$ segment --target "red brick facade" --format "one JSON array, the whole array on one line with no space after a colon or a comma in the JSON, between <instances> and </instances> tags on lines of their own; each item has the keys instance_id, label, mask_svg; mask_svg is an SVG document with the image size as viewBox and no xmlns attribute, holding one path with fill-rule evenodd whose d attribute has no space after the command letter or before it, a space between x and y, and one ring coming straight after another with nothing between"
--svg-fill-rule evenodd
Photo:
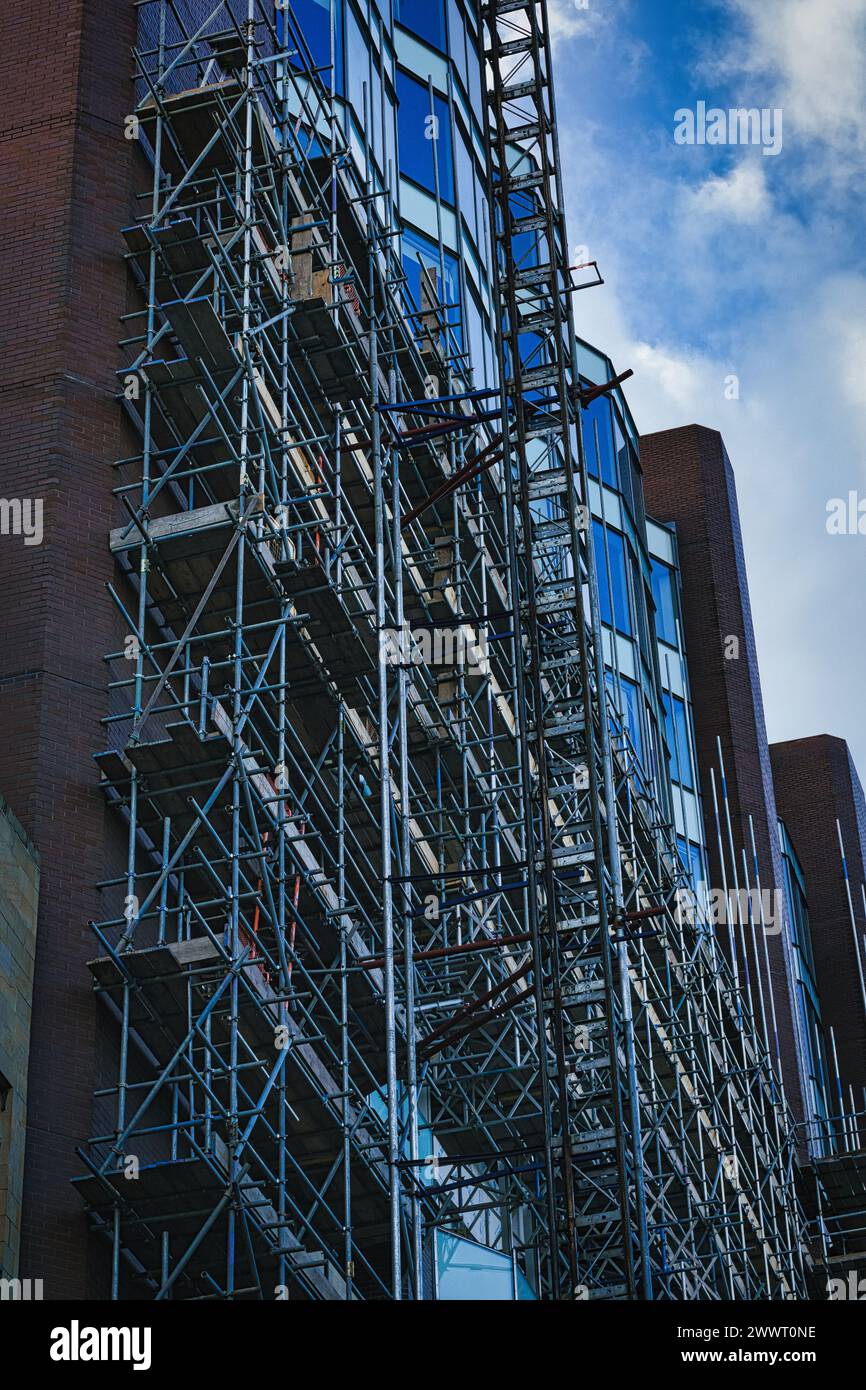
<instances>
[{"instance_id":1,"label":"red brick facade","mask_svg":"<svg viewBox=\"0 0 866 1390\"><path fill-rule=\"evenodd\" d=\"M866 954L866 918L860 886L866 881L866 800L845 740L823 735L773 744L770 749L777 805L795 843L806 881L812 941L825 1032L834 1029L846 1108L849 1104L848 1087L853 1085L855 1108L863 1110L866 1084L866 1020L847 895L845 888L836 824L838 818L846 856L854 912L862 959Z\"/></svg>"},{"instance_id":2,"label":"red brick facade","mask_svg":"<svg viewBox=\"0 0 866 1390\"><path fill-rule=\"evenodd\" d=\"M121 452L121 415L114 395L127 284L119 228L131 219L129 149L123 137L123 119L131 100L130 50L136 20L133 0L32 0L0 9L0 160L2 164L5 257L0 294L0 497L44 500L44 540L28 547L21 536L0 535L3 640L0 646L0 788L41 853L42 873L35 980L21 1262L21 1276L43 1279L47 1299L79 1295L90 1285L82 1203L68 1182L80 1166L73 1149L90 1130L98 1022L85 961L96 953L86 921L100 915L96 884L105 874L106 815L92 754L105 741L106 675L101 655L112 646L114 622L105 583L112 577L107 535L114 516L112 462Z\"/></svg>"}]
</instances>

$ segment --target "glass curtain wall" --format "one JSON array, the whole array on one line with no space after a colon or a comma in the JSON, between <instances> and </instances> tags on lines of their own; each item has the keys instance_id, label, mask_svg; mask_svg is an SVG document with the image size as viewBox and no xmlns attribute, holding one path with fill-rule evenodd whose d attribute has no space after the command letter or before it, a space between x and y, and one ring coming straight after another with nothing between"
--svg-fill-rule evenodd
<instances>
[{"instance_id":1,"label":"glass curtain wall","mask_svg":"<svg viewBox=\"0 0 866 1390\"><path fill-rule=\"evenodd\" d=\"M621 391L596 399L583 414L583 436L589 475L594 547L608 685L617 714L613 739L633 771L636 793L655 798L663 815L675 826L683 871L700 904L705 904L706 858L680 612L680 589L674 532L646 518L635 428ZM578 344L580 370L587 386L602 383L616 375L612 363L585 343Z\"/></svg>"}]
</instances>

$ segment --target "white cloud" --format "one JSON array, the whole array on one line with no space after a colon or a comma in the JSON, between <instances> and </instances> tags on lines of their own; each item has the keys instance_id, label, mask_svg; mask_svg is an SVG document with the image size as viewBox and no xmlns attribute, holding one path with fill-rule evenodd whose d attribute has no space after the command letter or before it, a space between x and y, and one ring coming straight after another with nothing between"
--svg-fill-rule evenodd
<instances>
[{"instance_id":1,"label":"white cloud","mask_svg":"<svg viewBox=\"0 0 866 1390\"><path fill-rule=\"evenodd\" d=\"M866 396L857 364L865 357L866 277L831 277L789 305L772 305L750 321L730 360L663 338L652 346L629 332L630 313L614 289L605 308L599 300L593 337L610 351L617 369L632 366L636 374L625 389L641 433L698 422L722 432L736 477L769 735L772 741L828 731L847 738L865 776L866 746L862 724L862 691L866 676L866 650L862 641L862 597L866 590L866 536L829 537L825 528L827 499L847 496L849 489L866 496ZM724 385L733 372L739 377L739 400L727 400Z\"/></svg>"},{"instance_id":2,"label":"white cloud","mask_svg":"<svg viewBox=\"0 0 866 1390\"><path fill-rule=\"evenodd\" d=\"M647 44L626 31L627 17L632 0L563 0L547 0L547 20L552 46L558 50L557 73L563 64L571 61L571 55L564 57L561 51L562 45L578 39L582 45L577 51L580 55L580 61L585 64L593 51L587 44L597 44L606 37L614 35L617 46L617 82L621 90L629 88L640 79L645 65L651 54Z\"/></svg>"},{"instance_id":3,"label":"white cloud","mask_svg":"<svg viewBox=\"0 0 866 1390\"><path fill-rule=\"evenodd\" d=\"M764 160L757 150L735 149L713 157L709 150L676 146L656 118L623 131L598 100L591 108L592 134L569 68L578 53L587 64L609 61L632 36L622 11L612 31L599 31L603 54L580 43L557 59L559 119L572 241L587 242L605 277L605 287L575 297L577 332L609 354L617 370L635 369L626 390L639 430L646 432L699 422L722 432L736 474L769 732L773 740L827 731L847 737L866 778L866 735L861 712L866 666L862 608L866 584L866 537L827 535L827 499L866 492L866 275L856 205L866 168L866 0L716 0L729 22L714 32L713 66L693 74L715 106L784 107L785 146L780 159ZM726 399L725 384L734 373L739 378L739 400Z\"/></svg>"},{"instance_id":4,"label":"white cloud","mask_svg":"<svg viewBox=\"0 0 866 1390\"><path fill-rule=\"evenodd\" d=\"M766 181L764 161L741 157L741 162L736 163L727 176L712 176L696 188L686 191L686 211L692 215L707 216L715 220L724 219L742 223L753 223L768 217L773 207Z\"/></svg>"},{"instance_id":5,"label":"white cloud","mask_svg":"<svg viewBox=\"0 0 866 1390\"><path fill-rule=\"evenodd\" d=\"M866 287L860 277L850 276L840 282L826 309L824 324L827 341L831 344L845 400L852 410L858 413L866 451Z\"/></svg>"},{"instance_id":6,"label":"white cloud","mask_svg":"<svg viewBox=\"0 0 866 1390\"><path fill-rule=\"evenodd\" d=\"M551 39L554 44L580 36L584 36L600 23L600 12L592 6L592 0L586 6L582 6L575 0L548 0L548 23Z\"/></svg>"},{"instance_id":7,"label":"white cloud","mask_svg":"<svg viewBox=\"0 0 866 1390\"><path fill-rule=\"evenodd\" d=\"M725 51L708 56L704 68L736 81L743 96L755 97L746 104L783 106L786 130L798 133L802 149L804 140L835 149L839 160L824 168L825 175L847 181L866 160L866 0L726 0L727 7L744 28ZM765 94L757 84L769 81L773 91Z\"/></svg>"},{"instance_id":8,"label":"white cloud","mask_svg":"<svg viewBox=\"0 0 866 1390\"><path fill-rule=\"evenodd\" d=\"M702 379L704 375L701 364L684 353L659 345L651 345L645 342L634 342L631 355L636 375L642 376L658 398L682 412L687 412L701 392Z\"/></svg>"}]
</instances>

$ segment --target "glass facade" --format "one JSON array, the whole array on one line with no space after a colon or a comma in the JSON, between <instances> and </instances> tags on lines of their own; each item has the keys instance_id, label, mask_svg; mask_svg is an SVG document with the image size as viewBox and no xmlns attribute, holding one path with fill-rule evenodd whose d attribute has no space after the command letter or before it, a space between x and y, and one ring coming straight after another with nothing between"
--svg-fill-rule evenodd
<instances>
[{"instance_id":1,"label":"glass facade","mask_svg":"<svg viewBox=\"0 0 866 1390\"><path fill-rule=\"evenodd\" d=\"M655 799L664 817L674 826L683 872L700 905L704 905L707 882L706 855L687 676L680 621L680 584L674 532L646 518L635 428L623 395L617 391L595 400L583 413L583 439L590 484L595 558L608 685L614 712L614 741L632 768L636 792ZM615 374L611 363L587 344L578 344L580 369L587 386L607 381Z\"/></svg>"},{"instance_id":2,"label":"glass facade","mask_svg":"<svg viewBox=\"0 0 866 1390\"><path fill-rule=\"evenodd\" d=\"M674 531L649 520L647 527L651 572L651 584L662 696L666 750L673 800L672 810L681 862L699 903L703 905L709 884L692 711L688 686L688 675L682 635L680 580Z\"/></svg>"},{"instance_id":3,"label":"glass facade","mask_svg":"<svg viewBox=\"0 0 866 1390\"><path fill-rule=\"evenodd\" d=\"M791 942L797 1008L799 1008L806 1076L810 1094L812 1117L819 1122L815 1129L816 1135L822 1136L821 1122L825 1121L834 1108L828 1101L828 1068L813 953L804 875L792 841L784 822L780 820L778 824L784 874L784 889L787 911L784 918Z\"/></svg>"},{"instance_id":4,"label":"glass facade","mask_svg":"<svg viewBox=\"0 0 866 1390\"><path fill-rule=\"evenodd\" d=\"M534 1300L536 1296L513 1258L501 1252L457 1236L441 1231L436 1233L435 1256L436 1298L445 1301L495 1301Z\"/></svg>"},{"instance_id":5,"label":"glass facade","mask_svg":"<svg viewBox=\"0 0 866 1390\"><path fill-rule=\"evenodd\" d=\"M477 387L495 382L495 360L490 325L491 301L487 271L489 246L485 164L482 141L482 109L476 8L456 0L443 4L421 4L416 0L400 0L395 11L396 85L396 130L399 153L399 209L406 288L412 311L423 310L420 265L424 266L444 311L449 330L447 348L453 371Z\"/></svg>"},{"instance_id":6,"label":"glass facade","mask_svg":"<svg viewBox=\"0 0 866 1390\"><path fill-rule=\"evenodd\" d=\"M638 795L654 796L661 815L673 825L686 888L693 890L699 918L710 924L716 920L709 882L707 851L682 622L681 588L675 528L645 518L636 434L625 401L616 390L583 412L584 447L590 476L594 548L608 682L614 708L614 742L633 770L633 785ZM786 830L781 826L787 911L784 915L791 942L795 990L803 1047L803 1067L812 1115L817 1119L827 1115L826 1088L827 1069L802 872ZM611 362L583 343L579 347L580 370L588 386L603 383L616 375Z\"/></svg>"},{"instance_id":7,"label":"glass facade","mask_svg":"<svg viewBox=\"0 0 866 1390\"><path fill-rule=\"evenodd\" d=\"M312 55L326 85L333 84L352 154L375 188L392 192L400 229L407 316L415 315L420 339L425 328L419 317L435 300L441 305L451 372L474 387L496 383L495 355L490 327L489 243L485 161L482 139L483 112L476 7L459 0L428 4L413 0L371 0L359 5L352 0L291 0Z\"/></svg>"},{"instance_id":8,"label":"glass facade","mask_svg":"<svg viewBox=\"0 0 866 1390\"><path fill-rule=\"evenodd\" d=\"M700 784L682 626L682 605L676 529L645 518L636 433L621 392L613 391L583 412L584 449L590 476L594 547L609 690L615 707L614 742L631 762L636 793L654 795L660 812L674 827L685 886L693 891L699 920L713 925L718 911L710 883ZM787 832L781 827L785 871L786 927L790 935L802 1052L801 1070L806 1080L811 1115L817 1120L826 1115L826 1059L810 939L803 877ZM579 363L587 385L603 384L615 375L612 363L586 344L579 344Z\"/></svg>"}]
</instances>

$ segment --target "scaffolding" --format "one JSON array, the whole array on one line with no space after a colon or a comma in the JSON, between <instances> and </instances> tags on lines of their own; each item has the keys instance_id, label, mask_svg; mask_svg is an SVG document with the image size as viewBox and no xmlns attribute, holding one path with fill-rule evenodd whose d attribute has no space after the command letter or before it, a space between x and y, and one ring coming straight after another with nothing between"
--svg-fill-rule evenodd
<instances>
[{"instance_id":1,"label":"scaffolding","mask_svg":"<svg viewBox=\"0 0 866 1390\"><path fill-rule=\"evenodd\" d=\"M811 1252L811 1298L835 1301L860 1300L866 1290L866 1116L866 1110L852 1106L804 1126L804 1137L810 1161L801 1178L802 1200L807 1219L807 1237Z\"/></svg>"},{"instance_id":2,"label":"scaffolding","mask_svg":"<svg viewBox=\"0 0 866 1390\"><path fill-rule=\"evenodd\" d=\"M251 0L219 0L188 23L173 0L142 0L133 131L151 181L125 237L134 296L119 390L136 445L116 466L123 520L109 538L120 576L110 591L119 622L99 776L125 833L125 869L101 884L108 911L95 923L94 990L118 1026L113 1079L99 1091L79 1184L93 1228L109 1242L113 1298L435 1298L438 1235L456 1235L504 1253L532 1296L543 1298L796 1298L806 1286L792 1131L765 1037L697 905L691 907L673 833L642 773L605 675L580 415L595 393L578 376L558 155L545 4L499 0L483 8L498 384L474 381L439 274L422 267L420 305L407 293L392 186L345 136L332 64L317 68L292 11Z\"/></svg>"}]
</instances>

